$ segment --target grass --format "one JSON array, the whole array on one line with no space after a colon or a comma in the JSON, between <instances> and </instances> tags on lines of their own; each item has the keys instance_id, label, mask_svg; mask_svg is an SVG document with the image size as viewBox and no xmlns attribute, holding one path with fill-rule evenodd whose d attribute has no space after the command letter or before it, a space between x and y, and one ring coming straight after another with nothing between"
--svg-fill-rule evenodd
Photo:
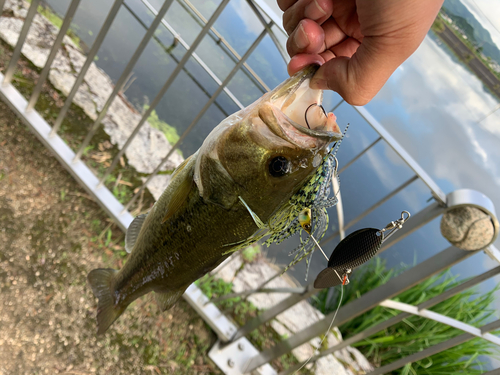
<instances>
[{"instance_id":1,"label":"grass","mask_svg":"<svg viewBox=\"0 0 500 375\"><path fill-rule=\"evenodd\" d=\"M155 128L161 131L166 137L168 141L172 146L177 143L180 138L177 132L177 129L159 118L155 110L153 110L147 120L150 125ZM149 106L145 104L144 109L145 111L148 110ZM177 152L182 156L182 152L177 148Z\"/></svg>"},{"instance_id":2,"label":"grass","mask_svg":"<svg viewBox=\"0 0 500 375\"><path fill-rule=\"evenodd\" d=\"M412 316L407 319L354 344L375 366L383 366L464 333L449 326L416 316ZM499 357L499 349L493 343L480 339L474 339L420 361L408 364L401 369L391 372L391 374L434 374L438 375L466 373L471 375L484 373L481 356ZM483 326L495 315L495 310L491 307L497 288L481 296L473 289L466 290L429 309L431 310L474 326ZM356 272L350 283L344 290L343 306L371 290L382 285L397 273L393 269L387 270L384 262L377 258ZM415 305L434 297L459 284L451 274L444 272L429 279L402 293L393 300ZM390 318L400 312L382 307L377 307L339 327L344 337L349 337ZM313 304L326 315L337 307L337 289L332 288L321 291L315 298Z\"/></svg>"}]
</instances>

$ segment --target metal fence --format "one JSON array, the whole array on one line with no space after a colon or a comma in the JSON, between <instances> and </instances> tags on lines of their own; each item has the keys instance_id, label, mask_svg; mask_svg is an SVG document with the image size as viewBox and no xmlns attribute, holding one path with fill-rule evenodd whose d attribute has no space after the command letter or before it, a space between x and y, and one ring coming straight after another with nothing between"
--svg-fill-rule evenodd
<instances>
[{"instance_id":1,"label":"metal fence","mask_svg":"<svg viewBox=\"0 0 500 375\"><path fill-rule=\"evenodd\" d=\"M141 1L155 17L115 85L113 90L84 140L75 152L63 141L58 132L76 93L120 9L127 6L123 0L115 0L92 46L71 90L53 126L49 125L34 108L53 61L81 0L72 0L52 49L29 100L25 99L11 84L18 60L40 0L32 0L25 21L8 67L0 77L0 96L28 126L119 226L124 231L133 219L128 209L139 196L150 180L160 171L161 167L195 127L205 113L223 91L241 109L242 104L227 86L237 72L243 71L262 92L270 89L246 61L267 34L273 41L286 62L286 53L275 30L284 34L280 21L262 0L248 0L248 4L263 26L263 30L241 57L213 26L230 0L222 0L208 20L187 0L177 0L196 20L203 27L190 46L164 18L174 0L166 0L158 11L146 0ZM500 319L478 328L433 312L429 308L500 273L500 266L473 278L434 298L415 306L408 305L390 300L402 292L475 254L475 251L465 251L451 246L390 280L383 286L370 291L339 309L334 325L338 326L377 306L385 306L402 312L386 321L357 334L314 356L311 362L366 338L415 314L463 330L463 334L422 351L374 370L370 374L384 374L477 337L500 345L500 338L489 333L500 328ZM128 203L123 206L102 183L114 169L125 151L181 71L189 60L194 61L206 71L218 87L198 113L169 152ZM186 51L146 111L130 136L103 176L99 179L81 159L83 151L99 128L112 102L123 88L147 44L153 38L158 27L166 28ZM270 361L324 333L329 328L332 314L261 353L244 337L258 327L299 302L307 299L318 292L310 284L240 327L236 326L220 312L194 284L189 287L184 296L218 335L219 341L211 351L211 357L226 374L242 374L246 373L275 374L275 370L269 365ZM353 107L359 114L378 134L378 138L366 147L339 171L344 170L380 142L384 142L394 150L412 172L413 176L345 225L341 205L337 208L339 229L322 242L326 244L337 236L343 237L343 233L408 186L419 180L423 182L432 194L433 202L421 211L413 215L410 221L383 245L382 252L417 230L450 208L462 205L473 205L491 214L498 233L498 225L491 202L480 193L469 191L457 191L446 196L439 187L369 112L363 107ZM207 35L217 41L235 65L222 81L196 53L196 49ZM492 244L483 250L492 258L500 262L500 253ZM299 366L280 373L289 375ZM3 8L5 0L0 0L0 12Z\"/></svg>"}]
</instances>

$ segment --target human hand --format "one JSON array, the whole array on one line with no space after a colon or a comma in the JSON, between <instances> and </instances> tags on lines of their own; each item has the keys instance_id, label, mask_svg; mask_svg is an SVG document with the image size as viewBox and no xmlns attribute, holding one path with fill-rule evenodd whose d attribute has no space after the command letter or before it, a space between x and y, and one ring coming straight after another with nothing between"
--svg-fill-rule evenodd
<instances>
[{"instance_id":1,"label":"human hand","mask_svg":"<svg viewBox=\"0 0 500 375\"><path fill-rule=\"evenodd\" d=\"M306 66L314 63L322 65L311 81L311 87L318 89L330 89L336 91L351 105L363 105L369 102L382 87L390 76L420 45L431 26L444 0L277 0L280 8L284 11L283 24L289 36L287 47L288 52L292 58L288 65L288 71L291 75Z\"/></svg>"}]
</instances>

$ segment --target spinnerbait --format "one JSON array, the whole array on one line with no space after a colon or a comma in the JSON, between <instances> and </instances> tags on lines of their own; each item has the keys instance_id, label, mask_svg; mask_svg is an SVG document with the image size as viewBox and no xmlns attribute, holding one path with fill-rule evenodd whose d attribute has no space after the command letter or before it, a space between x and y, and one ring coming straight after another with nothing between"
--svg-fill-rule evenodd
<instances>
[{"instance_id":1,"label":"spinnerbait","mask_svg":"<svg viewBox=\"0 0 500 375\"><path fill-rule=\"evenodd\" d=\"M301 237L299 246L288 255L294 255L294 259L290 263L284 270L283 273L306 257L307 269L305 279L307 280L311 257L316 246L321 249L317 242L325 235L329 221L327 208L335 206L338 201L336 193L330 198L332 179L336 177L338 186L340 185L338 174L338 161L335 156L342 140L333 146L331 150L324 158L322 164L309 182L302 187L290 200L286 208L276 215L270 226L272 229L272 233L265 243L269 246L272 243L280 243L289 237L299 232L302 228L308 235L305 239ZM309 217L309 222L310 226L307 228L302 225L300 217L306 210ZM347 125L344 131L343 140L349 125Z\"/></svg>"},{"instance_id":2,"label":"spinnerbait","mask_svg":"<svg viewBox=\"0 0 500 375\"><path fill-rule=\"evenodd\" d=\"M314 287L318 289L330 287L341 284L346 285L349 281L348 276L353 268L356 268L375 256L383 243L398 230L402 228L403 224L407 221L410 216L409 211L402 211L400 219L393 221L381 230L373 228L366 228L355 231L343 239L336 247L330 257L328 263L328 267L319 273L314 283Z\"/></svg>"}]
</instances>

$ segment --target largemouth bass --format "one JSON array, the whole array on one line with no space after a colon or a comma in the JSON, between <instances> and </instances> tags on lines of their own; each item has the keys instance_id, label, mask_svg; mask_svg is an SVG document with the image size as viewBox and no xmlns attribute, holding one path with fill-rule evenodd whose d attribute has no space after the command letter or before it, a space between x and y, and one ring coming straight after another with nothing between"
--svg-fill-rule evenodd
<instances>
[{"instance_id":1,"label":"largemouth bass","mask_svg":"<svg viewBox=\"0 0 500 375\"><path fill-rule=\"evenodd\" d=\"M166 310L173 306L190 284L216 267L232 253L262 237L275 217L298 191L310 180L320 166L330 144L342 137L334 115L326 112L321 108L322 90L311 90L308 83L318 67L310 66L299 72L249 106L225 119L210 133L198 151L183 162L174 172L170 184L149 212L134 219L126 234L126 248L132 252L122 270L96 269L89 273L88 280L98 301L97 312L98 335L104 333L132 301L152 290L161 309Z\"/></svg>"}]
</instances>

